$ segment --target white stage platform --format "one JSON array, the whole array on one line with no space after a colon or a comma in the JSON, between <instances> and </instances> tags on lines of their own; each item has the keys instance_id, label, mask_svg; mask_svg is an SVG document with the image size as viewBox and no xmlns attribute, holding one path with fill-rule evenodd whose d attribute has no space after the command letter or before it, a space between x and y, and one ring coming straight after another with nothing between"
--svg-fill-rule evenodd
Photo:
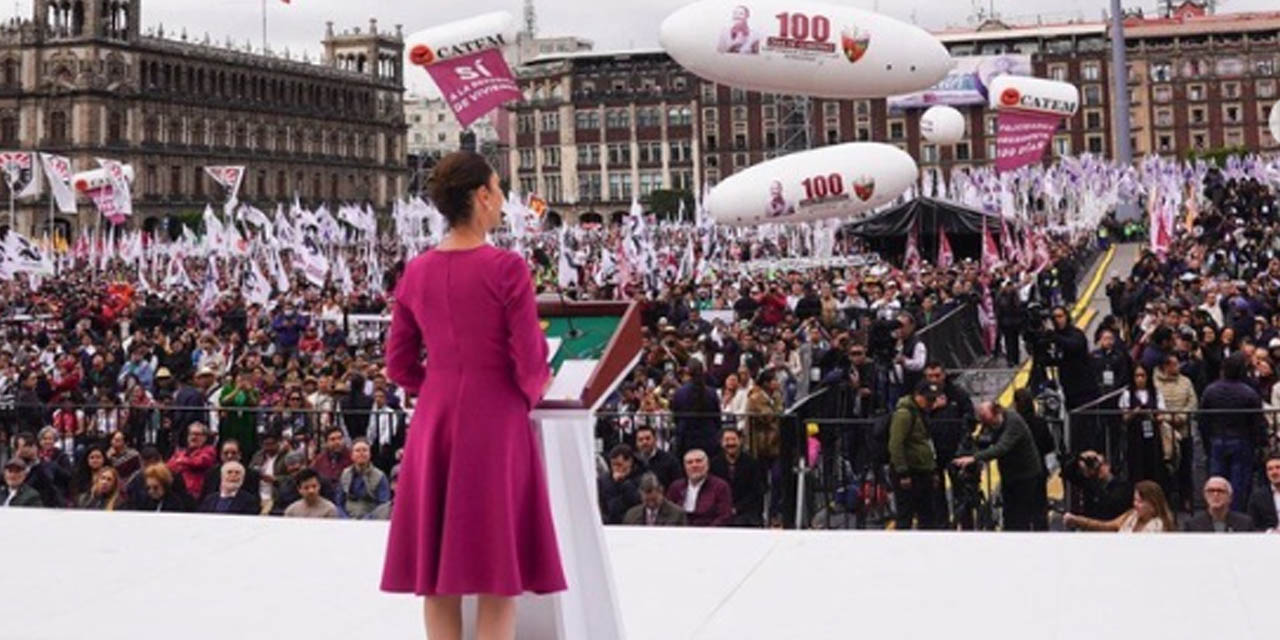
<instances>
[{"instance_id":1,"label":"white stage platform","mask_svg":"<svg viewBox=\"0 0 1280 640\"><path fill-rule=\"evenodd\" d=\"M1276 637L1276 573L1280 566L1280 536L1123 536L1111 534L919 534L895 532L794 532L609 528L607 535L628 640L797 640L823 638L1083 638L1240 639ZM129 640L170 637L176 640L421 638L420 605L415 598L378 592L386 523L1 509L4 579L0 581L0 638L7 640Z\"/></svg>"}]
</instances>

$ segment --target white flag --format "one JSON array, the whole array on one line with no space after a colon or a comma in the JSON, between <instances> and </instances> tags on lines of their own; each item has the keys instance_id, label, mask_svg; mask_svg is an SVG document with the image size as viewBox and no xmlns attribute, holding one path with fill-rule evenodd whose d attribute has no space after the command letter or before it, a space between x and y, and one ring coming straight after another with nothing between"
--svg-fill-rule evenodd
<instances>
[{"instance_id":1,"label":"white flag","mask_svg":"<svg viewBox=\"0 0 1280 640\"><path fill-rule=\"evenodd\" d=\"M228 190L227 205L233 209L238 200L238 192L241 186L245 172L245 166L205 166L206 173L216 182Z\"/></svg>"},{"instance_id":2,"label":"white flag","mask_svg":"<svg viewBox=\"0 0 1280 640\"><path fill-rule=\"evenodd\" d=\"M20 151L0 152L0 168L3 172L10 191L17 200L38 195L40 191L36 162L36 156L34 152Z\"/></svg>"},{"instance_id":3,"label":"white flag","mask_svg":"<svg viewBox=\"0 0 1280 640\"><path fill-rule=\"evenodd\" d=\"M272 288L270 283L263 274L256 260L249 260L249 269L246 275L244 294L245 300L266 307L270 298Z\"/></svg>"},{"instance_id":4,"label":"white flag","mask_svg":"<svg viewBox=\"0 0 1280 640\"><path fill-rule=\"evenodd\" d=\"M73 173L70 160L63 156L45 153L41 153L40 156L42 165L58 208L61 213L73 214L77 213L76 195L70 186Z\"/></svg>"},{"instance_id":5,"label":"white flag","mask_svg":"<svg viewBox=\"0 0 1280 640\"><path fill-rule=\"evenodd\" d=\"M123 217L132 215L132 202L130 185L123 165L117 161L99 158L98 161L104 170L111 190L111 196L114 209L114 215L108 217Z\"/></svg>"},{"instance_id":6,"label":"white flag","mask_svg":"<svg viewBox=\"0 0 1280 640\"><path fill-rule=\"evenodd\" d=\"M16 231L9 229L3 245L4 261L6 270L10 273L24 273L50 275L54 274L53 263L46 253L38 246Z\"/></svg>"},{"instance_id":7,"label":"white flag","mask_svg":"<svg viewBox=\"0 0 1280 640\"><path fill-rule=\"evenodd\" d=\"M312 238L305 238L295 249L296 260L295 268L301 270L309 282L317 287L323 287L330 268L328 259L324 256L319 247Z\"/></svg>"}]
</instances>

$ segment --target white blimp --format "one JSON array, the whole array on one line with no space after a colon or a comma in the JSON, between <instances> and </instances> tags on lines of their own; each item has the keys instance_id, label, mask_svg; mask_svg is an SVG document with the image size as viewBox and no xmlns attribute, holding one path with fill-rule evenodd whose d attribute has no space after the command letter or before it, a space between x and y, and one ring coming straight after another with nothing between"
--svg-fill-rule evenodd
<instances>
[{"instance_id":1,"label":"white blimp","mask_svg":"<svg viewBox=\"0 0 1280 640\"><path fill-rule=\"evenodd\" d=\"M994 79L989 86L989 107L998 110L1014 110L1058 115L1071 118L1078 110L1080 99L1079 89L1070 83L1026 76L1001 76Z\"/></svg>"},{"instance_id":2,"label":"white blimp","mask_svg":"<svg viewBox=\"0 0 1280 640\"><path fill-rule=\"evenodd\" d=\"M890 202L906 191L918 177L917 165L910 155L894 146L878 143L847 143L789 155L750 167L720 182L709 194L705 205L713 220L722 224L738 226L772 223L792 223L847 216L869 210Z\"/></svg>"},{"instance_id":3,"label":"white blimp","mask_svg":"<svg viewBox=\"0 0 1280 640\"><path fill-rule=\"evenodd\" d=\"M921 117L919 127L923 138L929 143L941 145L949 145L957 143L964 138L966 126L964 115L953 107L942 105L936 105L926 110Z\"/></svg>"},{"instance_id":4,"label":"white blimp","mask_svg":"<svg viewBox=\"0 0 1280 640\"><path fill-rule=\"evenodd\" d=\"M77 173L72 176L71 184L77 192L86 193L100 189L109 186L110 182L105 169L100 168L93 170ZM127 181L132 183L134 179L134 171L131 165L126 164L122 166L124 175Z\"/></svg>"},{"instance_id":5,"label":"white blimp","mask_svg":"<svg viewBox=\"0 0 1280 640\"><path fill-rule=\"evenodd\" d=\"M510 12L496 11L414 32L405 41L411 63L417 66L428 66L441 61L464 56L488 49L501 49L515 44L516 34L514 19Z\"/></svg>"},{"instance_id":6,"label":"white blimp","mask_svg":"<svg viewBox=\"0 0 1280 640\"><path fill-rule=\"evenodd\" d=\"M679 9L662 22L660 44L678 63L700 76L730 86L764 92L800 94L834 99L879 97L926 89L943 79L954 65L948 51L936 38L921 28L875 13L844 6L801 0L704 0Z\"/></svg>"}]
</instances>

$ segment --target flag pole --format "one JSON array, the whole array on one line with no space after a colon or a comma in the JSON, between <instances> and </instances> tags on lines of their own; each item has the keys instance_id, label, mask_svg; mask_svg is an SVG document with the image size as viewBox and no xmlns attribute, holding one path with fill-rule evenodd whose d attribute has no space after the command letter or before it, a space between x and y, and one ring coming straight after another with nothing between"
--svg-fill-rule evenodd
<instances>
[{"instance_id":1,"label":"flag pole","mask_svg":"<svg viewBox=\"0 0 1280 640\"><path fill-rule=\"evenodd\" d=\"M53 250L56 243L56 232L54 222L54 196L51 190L48 198L49 202L48 233L50 240L50 244L48 249L50 254L57 253ZM54 265L55 277L59 275L57 261L54 261Z\"/></svg>"},{"instance_id":2,"label":"flag pole","mask_svg":"<svg viewBox=\"0 0 1280 640\"><path fill-rule=\"evenodd\" d=\"M263 54L266 55L267 45L267 4L266 0L262 0L262 40Z\"/></svg>"}]
</instances>

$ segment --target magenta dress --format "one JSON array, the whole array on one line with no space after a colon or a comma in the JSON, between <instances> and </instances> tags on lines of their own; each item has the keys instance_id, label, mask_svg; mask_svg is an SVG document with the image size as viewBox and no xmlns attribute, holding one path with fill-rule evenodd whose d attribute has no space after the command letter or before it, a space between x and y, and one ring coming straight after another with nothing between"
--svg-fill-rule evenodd
<instances>
[{"instance_id":1,"label":"magenta dress","mask_svg":"<svg viewBox=\"0 0 1280 640\"><path fill-rule=\"evenodd\" d=\"M400 281L386 351L388 377L397 384L419 394L405 447L392 515L381 589L430 596L479 594L513 596L528 592L543 594L566 590L549 502L546 479L536 433L528 415L549 377L546 342L537 317L535 295L528 267L521 256L486 245L466 251L431 251L410 261Z\"/></svg>"}]
</instances>

